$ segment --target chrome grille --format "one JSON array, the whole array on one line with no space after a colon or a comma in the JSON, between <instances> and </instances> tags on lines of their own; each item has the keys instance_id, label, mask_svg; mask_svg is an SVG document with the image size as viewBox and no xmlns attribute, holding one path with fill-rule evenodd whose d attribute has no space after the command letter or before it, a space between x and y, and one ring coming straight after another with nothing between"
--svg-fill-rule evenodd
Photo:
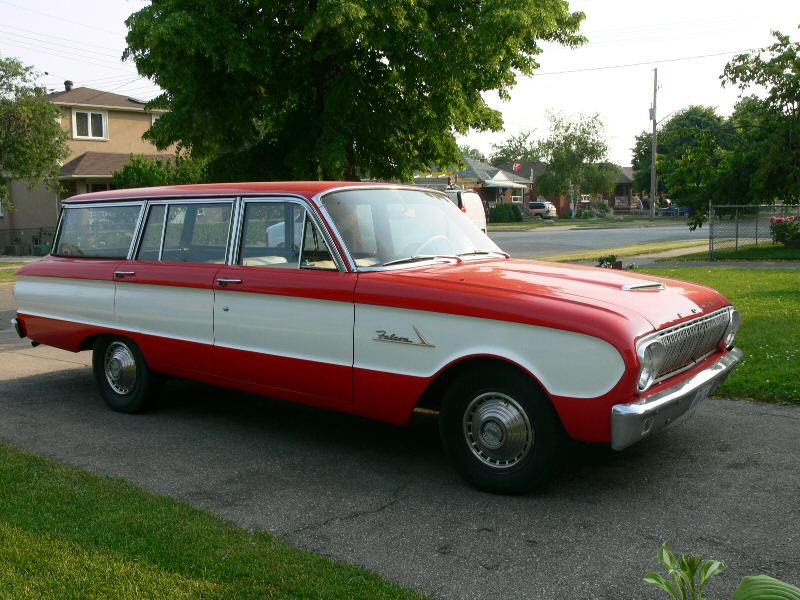
<instances>
[{"instance_id":1,"label":"chrome grille","mask_svg":"<svg viewBox=\"0 0 800 600\"><path fill-rule=\"evenodd\" d=\"M664 345L667 359L655 380L659 381L679 371L684 370L713 352L722 338L730 321L730 314L727 307L710 314L664 330L658 333L658 339Z\"/></svg>"}]
</instances>

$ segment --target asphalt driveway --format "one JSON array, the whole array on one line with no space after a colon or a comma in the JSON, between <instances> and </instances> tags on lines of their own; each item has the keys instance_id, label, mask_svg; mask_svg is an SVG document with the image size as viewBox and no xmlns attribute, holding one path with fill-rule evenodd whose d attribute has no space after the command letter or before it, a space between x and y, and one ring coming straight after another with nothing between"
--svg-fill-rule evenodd
<instances>
[{"instance_id":1,"label":"asphalt driveway","mask_svg":"<svg viewBox=\"0 0 800 600\"><path fill-rule=\"evenodd\" d=\"M246 526L271 531L300 546L377 571L390 578L442 598L659 598L641 583L643 572L655 568L660 542L668 539L674 548L724 560L732 568L711 587L712 596L729 597L742 575L764 572L800 585L800 409L726 400L709 400L686 422L621 454L604 448L573 448L559 477L543 491L522 497L491 496L467 487L449 467L439 447L435 417L420 415L405 429L186 382L169 383L159 411L138 417L107 411L93 386L88 353L72 354L44 347L32 348L6 328L0 332L0 440L97 473L122 477L150 489L195 503Z\"/></svg>"}]
</instances>

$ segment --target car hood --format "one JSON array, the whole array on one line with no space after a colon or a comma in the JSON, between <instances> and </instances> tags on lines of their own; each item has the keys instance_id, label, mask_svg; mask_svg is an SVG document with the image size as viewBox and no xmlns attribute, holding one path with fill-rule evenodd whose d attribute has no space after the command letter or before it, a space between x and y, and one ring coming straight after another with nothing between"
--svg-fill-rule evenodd
<instances>
[{"instance_id":1,"label":"car hood","mask_svg":"<svg viewBox=\"0 0 800 600\"><path fill-rule=\"evenodd\" d=\"M532 296L592 304L628 316L638 315L656 329L711 312L730 304L726 298L711 288L678 280L651 276L634 272L538 261L508 259L493 261L468 261L458 264L433 266L394 271L391 275L404 279L415 279L417 284L436 283L436 287L492 290L492 295L505 291L514 296Z\"/></svg>"}]
</instances>

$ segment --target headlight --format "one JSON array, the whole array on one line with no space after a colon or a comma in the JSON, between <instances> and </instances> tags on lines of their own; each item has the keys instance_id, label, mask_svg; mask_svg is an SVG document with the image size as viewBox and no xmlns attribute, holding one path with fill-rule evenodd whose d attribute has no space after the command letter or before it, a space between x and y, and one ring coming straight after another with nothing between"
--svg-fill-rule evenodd
<instances>
[{"instance_id":1,"label":"headlight","mask_svg":"<svg viewBox=\"0 0 800 600\"><path fill-rule=\"evenodd\" d=\"M720 342L722 349L733 347L734 340L740 325L740 317L738 311L734 308L730 306L729 311L730 316L729 323Z\"/></svg>"},{"instance_id":2,"label":"headlight","mask_svg":"<svg viewBox=\"0 0 800 600\"><path fill-rule=\"evenodd\" d=\"M642 343L638 346L637 350L640 366L639 375L637 381L637 388L640 393L647 390L653 383L664 364L666 357L666 352L662 343L657 340L650 340Z\"/></svg>"}]
</instances>

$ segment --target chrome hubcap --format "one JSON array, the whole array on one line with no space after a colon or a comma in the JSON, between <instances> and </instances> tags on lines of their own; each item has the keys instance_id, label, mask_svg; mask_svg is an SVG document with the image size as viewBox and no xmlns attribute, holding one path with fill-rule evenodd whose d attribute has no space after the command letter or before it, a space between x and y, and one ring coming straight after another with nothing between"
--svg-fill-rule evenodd
<instances>
[{"instance_id":1,"label":"chrome hubcap","mask_svg":"<svg viewBox=\"0 0 800 600\"><path fill-rule=\"evenodd\" d=\"M120 395L127 395L134 389L136 382L136 366L135 357L128 346L121 342L114 342L108 346L106 351L104 360L105 374L107 381L113 390Z\"/></svg>"},{"instance_id":2,"label":"chrome hubcap","mask_svg":"<svg viewBox=\"0 0 800 600\"><path fill-rule=\"evenodd\" d=\"M496 392L489 392L480 395L472 400L465 411L463 421L463 432L467 443L474 455L485 464L493 468L502 469L510 467L518 463L526 457L534 443L533 430L527 415L520 405L512 397Z\"/></svg>"}]
</instances>

